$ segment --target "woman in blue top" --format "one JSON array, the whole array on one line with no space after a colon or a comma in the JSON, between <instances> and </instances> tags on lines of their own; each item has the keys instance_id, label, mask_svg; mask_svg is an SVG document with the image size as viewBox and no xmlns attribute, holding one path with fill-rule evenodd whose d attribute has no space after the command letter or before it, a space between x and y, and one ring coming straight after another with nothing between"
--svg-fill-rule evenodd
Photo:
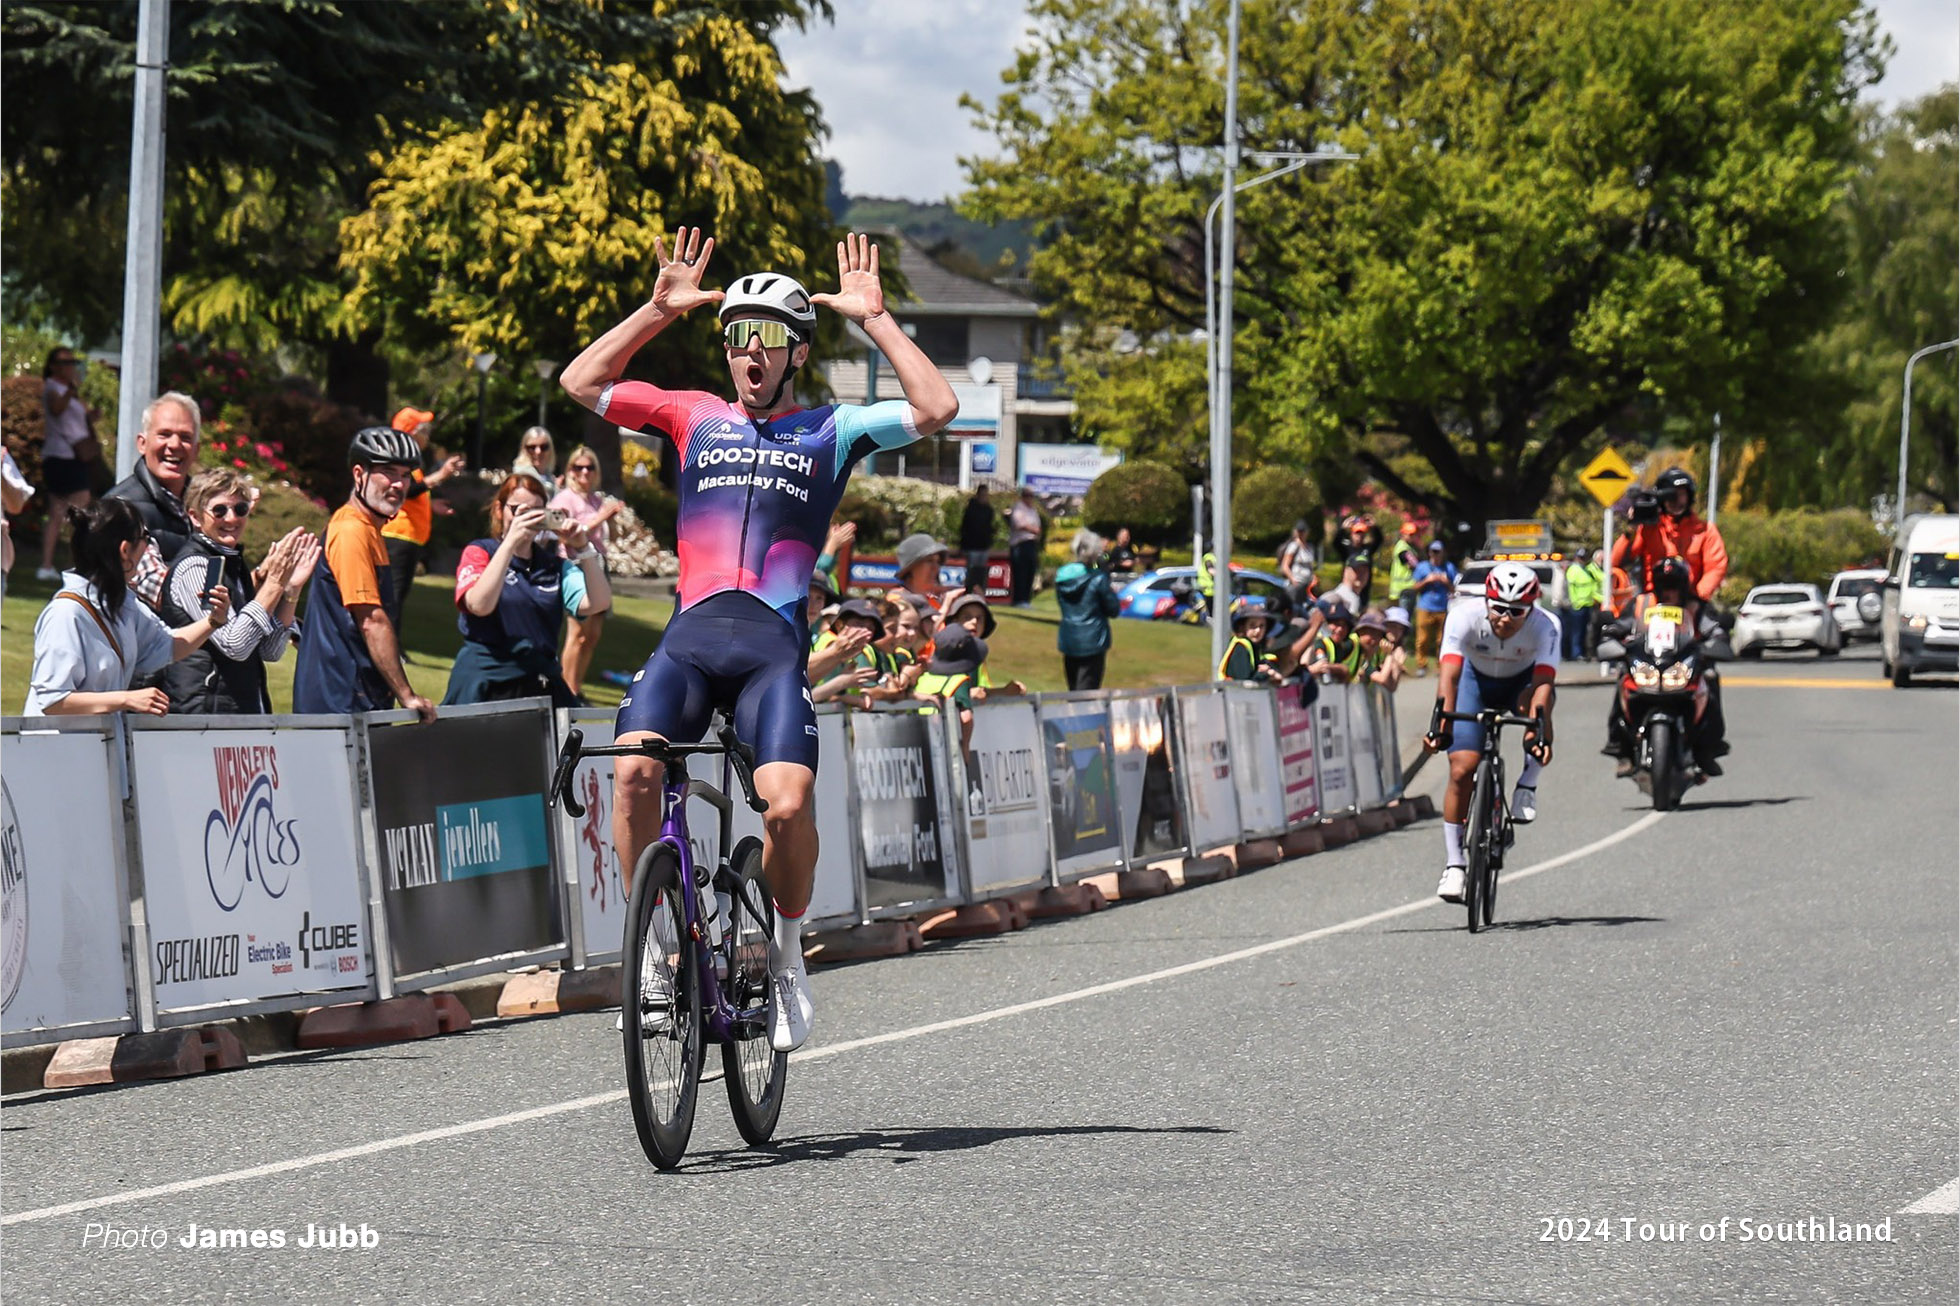
<instances>
[{"instance_id":1,"label":"woman in blue top","mask_svg":"<svg viewBox=\"0 0 1960 1306\"><path fill-rule=\"evenodd\" d=\"M576 706L579 701L562 679L559 643L566 614L583 617L611 606L610 590L601 559L574 518L551 519L538 483L528 474L512 474L502 483L490 508L490 524L495 537L475 541L465 549L457 574L455 600L465 641L452 670L444 705L549 695L555 706Z\"/></svg>"}]
</instances>

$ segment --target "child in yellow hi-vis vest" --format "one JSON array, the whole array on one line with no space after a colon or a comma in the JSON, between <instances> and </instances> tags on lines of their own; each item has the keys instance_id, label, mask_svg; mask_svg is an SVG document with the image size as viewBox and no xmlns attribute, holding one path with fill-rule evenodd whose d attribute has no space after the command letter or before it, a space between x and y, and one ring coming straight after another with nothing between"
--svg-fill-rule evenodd
<instances>
[{"instance_id":1,"label":"child in yellow hi-vis vest","mask_svg":"<svg viewBox=\"0 0 1960 1306\"><path fill-rule=\"evenodd\" d=\"M962 752L969 750L973 725L972 704L978 669L987 656L986 643L961 625L947 625L934 638L932 655L913 689L913 697L940 703L946 710L957 712L960 723Z\"/></svg>"}]
</instances>

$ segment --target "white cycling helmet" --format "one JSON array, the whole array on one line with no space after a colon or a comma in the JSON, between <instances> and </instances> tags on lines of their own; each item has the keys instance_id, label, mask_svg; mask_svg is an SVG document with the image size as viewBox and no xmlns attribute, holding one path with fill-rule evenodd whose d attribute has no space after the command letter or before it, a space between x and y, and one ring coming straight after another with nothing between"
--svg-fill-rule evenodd
<instances>
[{"instance_id":1,"label":"white cycling helmet","mask_svg":"<svg viewBox=\"0 0 1960 1306\"><path fill-rule=\"evenodd\" d=\"M1485 592L1487 600L1518 605L1529 605L1537 601L1541 592L1540 582L1530 567L1518 562L1503 562L1494 567L1486 579Z\"/></svg>"},{"instance_id":2,"label":"white cycling helmet","mask_svg":"<svg viewBox=\"0 0 1960 1306\"><path fill-rule=\"evenodd\" d=\"M793 278L778 273L755 273L738 278L727 290L719 308L719 318L724 322L737 315L760 315L775 318L800 331L806 339L816 320L815 308L806 289Z\"/></svg>"}]
</instances>

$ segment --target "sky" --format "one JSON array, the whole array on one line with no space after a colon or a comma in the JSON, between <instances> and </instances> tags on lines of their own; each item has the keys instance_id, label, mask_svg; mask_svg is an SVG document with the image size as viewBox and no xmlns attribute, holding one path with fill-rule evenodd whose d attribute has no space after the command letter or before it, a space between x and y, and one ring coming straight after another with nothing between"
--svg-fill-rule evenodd
<instances>
[{"instance_id":1,"label":"sky","mask_svg":"<svg viewBox=\"0 0 1960 1306\"><path fill-rule=\"evenodd\" d=\"M813 89L832 132L827 153L841 164L847 194L934 201L959 193L964 184L958 158L993 154L993 140L973 128L971 114L958 106L962 92L990 104L1000 89L999 73L1012 62L1025 11L1014 0L835 0L836 20L799 34L792 29L779 40L791 83ZM1874 0L1881 26L1892 38L1896 50L1885 77L1871 95L1889 105L1924 94L1945 81L1960 80L1960 7L1952 0Z\"/></svg>"}]
</instances>

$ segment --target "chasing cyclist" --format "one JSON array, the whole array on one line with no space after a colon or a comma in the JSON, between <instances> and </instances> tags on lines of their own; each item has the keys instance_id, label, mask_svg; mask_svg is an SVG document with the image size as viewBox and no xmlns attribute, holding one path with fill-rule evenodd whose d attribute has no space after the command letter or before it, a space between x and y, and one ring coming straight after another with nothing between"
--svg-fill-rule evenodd
<instances>
[{"instance_id":1,"label":"chasing cyclist","mask_svg":"<svg viewBox=\"0 0 1960 1306\"><path fill-rule=\"evenodd\" d=\"M850 472L858 460L880 449L901 448L946 426L958 412L953 389L885 309L876 245L856 233L838 244L839 292L812 296L792 278L771 272L742 276L725 293L700 288L715 243L698 229L680 229L671 259L657 240L658 276L649 300L566 367L560 385L579 403L612 423L667 437L680 457L677 609L660 643L622 699L615 725L616 743L699 740L715 707L732 707L737 734L756 751L756 793L767 802L763 862L777 914L771 947L770 1041L777 1051L793 1050L808 1038L812 1011L802 956L801 925L811 894L819 843L812 806L818 734L804 669L810 646L804 611L811 575ZM891 363L906 397L865 406L800 406L792 382L813 347L818 304L856 321ZM735 401L620 379L631 358L650 340L694 308L717 303ZM628 880L640 852L659 835L662 768L650 759L621 757L615 767L614 845Z\"/></svg>"},{"instance_id":2,"label":"chasing cyclist","mask_svg":"<svg viewBox=\"0 0 1960 1306\"><path fill-rule=\"evenodd\" d=\"M1542 767L1551 761L1551 726L1560 632L1552 616L1535 606L1541 587L1530 567L1510 561L1494 567L1486 581L1484 601L1460 603L1448 616L1441 643L1439 698L1444 712L1477 713L1489 707L1543 718L1543 730L1527 734L1527 755L1510 803L1513 821L1522 825L1536 819L1536 783ZM1463 843L1473 781L1483 742L1482 725L1458 721L1423 742L1431 753L1449 747L1450 779L1444 802L1445 869L1436 893L1447 902L1462 902L1467 862Z\"/></svg>"}]
</instances>

